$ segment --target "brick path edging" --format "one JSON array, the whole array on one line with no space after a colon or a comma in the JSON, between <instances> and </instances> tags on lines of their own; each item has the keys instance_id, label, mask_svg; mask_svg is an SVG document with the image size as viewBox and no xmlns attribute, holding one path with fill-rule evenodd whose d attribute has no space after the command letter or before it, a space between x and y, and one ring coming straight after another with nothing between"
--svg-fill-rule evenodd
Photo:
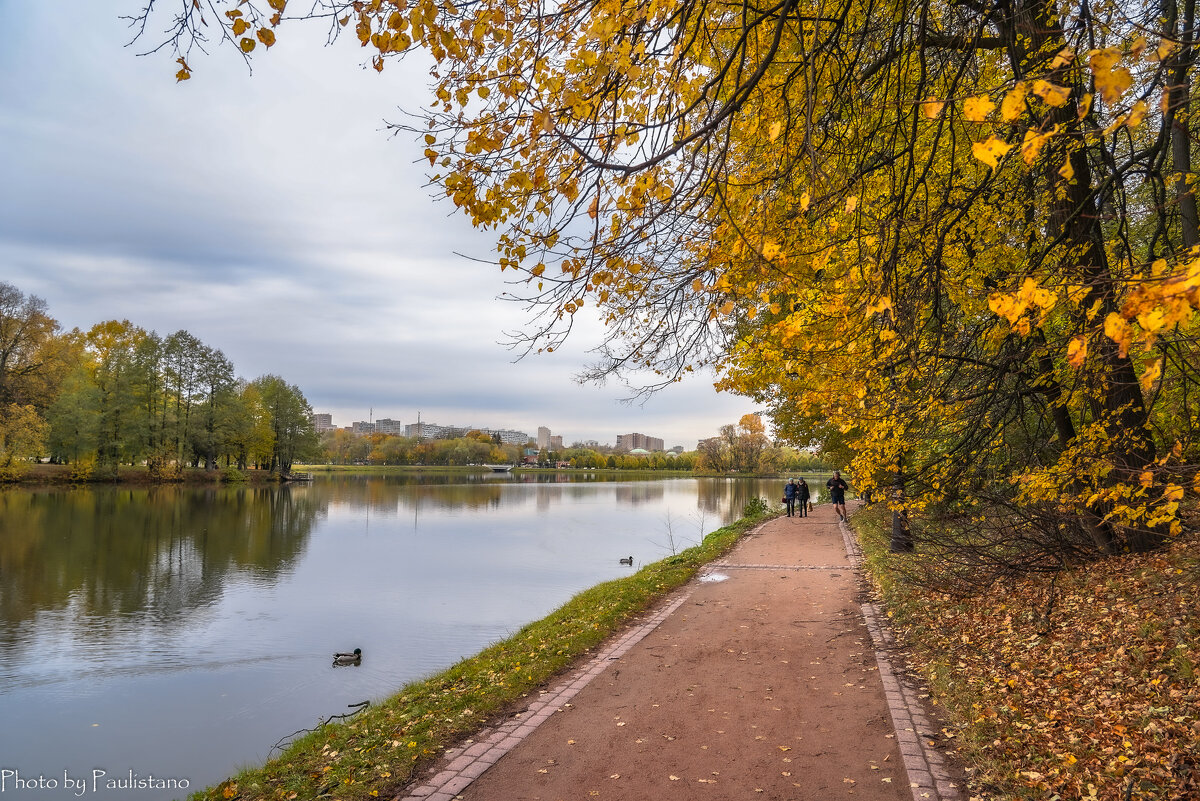
<instances>
[{"instance_id":1,"label":"brick path edging","mask_svg":"<svg viewBox=\"0 0 1200 801\"><path fill-rule=\"evenodd\" d=\"M928 693L905 672L898 672L891 655L895 654L896 642L880 605L869 603L860 606L867 627L873 642L878 668L899 746L912 789L914 801L960 801L963 796L949 771L942 754L934 746L932 738L938 727L927 718L921 698ZM863 574L863 556L856 539L844 521L840 521L839 526L850 562L857 573Z\"/></svg>"}]
</instances>

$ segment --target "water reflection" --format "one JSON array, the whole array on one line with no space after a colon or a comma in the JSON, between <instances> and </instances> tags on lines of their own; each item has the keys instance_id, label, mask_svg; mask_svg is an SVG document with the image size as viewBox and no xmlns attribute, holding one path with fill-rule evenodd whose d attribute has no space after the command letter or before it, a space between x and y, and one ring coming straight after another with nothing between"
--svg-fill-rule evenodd
<instances>
[{"instance_id":1,"label":"water reflection","mask_svg":"<svg viewBox=\"0 0 1200 801\"><path fill-rule=\"evenodd\" d=\"M0 769L19 769L26 775L135 770L190 778L193 788L218 781L246 762L260 762L277 739L361 700L387 695L402 684L451 664L549 612L589 585L629 573L617 560L632 554L638 566L699 541L704 534L735 518L752 496L777 501L783 482L721 479L612 480L610 476L547 473L494 479L445 475L368 477L336 475L293 487L197 489L0 490L0 702L10 719L37 720L30 729L0 728ZM329 654L360 647L367 656L355 670L332 670ZM56 800L70 795L7 789L4 798ZM144 801L170 798L147 792Z\"/></svg>"}]
</instances>

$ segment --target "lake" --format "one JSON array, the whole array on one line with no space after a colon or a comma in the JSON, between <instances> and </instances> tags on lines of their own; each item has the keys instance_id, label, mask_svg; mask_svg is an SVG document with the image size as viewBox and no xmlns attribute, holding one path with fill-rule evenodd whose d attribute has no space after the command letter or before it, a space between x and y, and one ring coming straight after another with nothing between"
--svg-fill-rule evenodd
<instances>
[{"instance_id":1,"label":"lake","mask_svg":"<svg viewBox=\"0 0 1200 801\"><path fill-rule=\"evenodd\" d=\"M18 489L0 490L0 704L5 724L0 734L0 801L84 797L154 801L181 797L268 758L275 743L361 701L386 697L408 682L441 670L552 611L580 591L695 544L707 533L737 518L752 496L778 503L783 480L678 478L633 481L581 472L510 475L319 475L312 483L282 487ZM333 667L330 655L358 647L364 654L361 666ZM105 789L131 779L189 789ZM634 568L618 563L632 555Z\"/></svg>"}]
</instances>

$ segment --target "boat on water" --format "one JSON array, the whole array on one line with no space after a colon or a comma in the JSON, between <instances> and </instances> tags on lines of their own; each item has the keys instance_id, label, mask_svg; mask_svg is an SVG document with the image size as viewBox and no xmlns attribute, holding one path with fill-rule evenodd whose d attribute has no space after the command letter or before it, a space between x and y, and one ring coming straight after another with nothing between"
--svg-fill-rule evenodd
<instances>
[{"instance_id":1,"label":"boat on water","mask_svg":"<svg viewBox=\"0 0 1200 801\"><path fill-rule=\"evenodd\" d=\"M508 473L513 469L514 465L508 464L503 465L495 464L484 464L483 466L490 469L492 472L499 473Z\"/></svg>"}]
</instances>

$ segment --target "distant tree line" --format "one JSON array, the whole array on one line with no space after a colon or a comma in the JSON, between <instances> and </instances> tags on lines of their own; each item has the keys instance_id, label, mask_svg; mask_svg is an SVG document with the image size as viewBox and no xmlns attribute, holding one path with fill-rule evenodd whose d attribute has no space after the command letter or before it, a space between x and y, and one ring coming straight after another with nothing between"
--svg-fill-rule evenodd
<instances>
[{"instance_id":1,"label":"distant tree line","mask_svg":"<svg viewBox=\"0 0 1200 801\"><path fill-rule=\"evenodd\" d=\"M74 465L79 478L114 478L122 465L145 465L152 475L165 481L179 476L184 467L262 469L285 474L294 462L318 456L318 441L311 424L311 408L300 389L277 376L265 375L250 381L236 377L233 365L224 354L182 329L165 337L124 320L100 322L85 331L61 332L42 299L0 281L0 470L9 476L21 472L32 459L47 457L53 462Z\"/></svg>"},{"instance_id":2,"label":"distant tree line","mask_svg":"<svg viewBox=\"0 0 1200 801\"><path fill-rule=\"evenodd\" d=\"M606 447L588 447L580 443L558 450L542 449L537 452L535 465L542 468L564 466L576 469L668 470L748 474L826 470L830 467L822 458L811 453L773 444L767 437L761 419L756 415L745 415L738 424L722 426L719 435L701 443L697 450L678 454L661 452L647 453L622 452ZM474 430L459 438L419 439L386 434L358 435L344 429L323 432L320 443L324 461L332 464L462 466L480 464L515 464L523 462L527 451L536 447L532 441L523 446L501 443L496 437Z\"/></svg>"}]
</instances>

